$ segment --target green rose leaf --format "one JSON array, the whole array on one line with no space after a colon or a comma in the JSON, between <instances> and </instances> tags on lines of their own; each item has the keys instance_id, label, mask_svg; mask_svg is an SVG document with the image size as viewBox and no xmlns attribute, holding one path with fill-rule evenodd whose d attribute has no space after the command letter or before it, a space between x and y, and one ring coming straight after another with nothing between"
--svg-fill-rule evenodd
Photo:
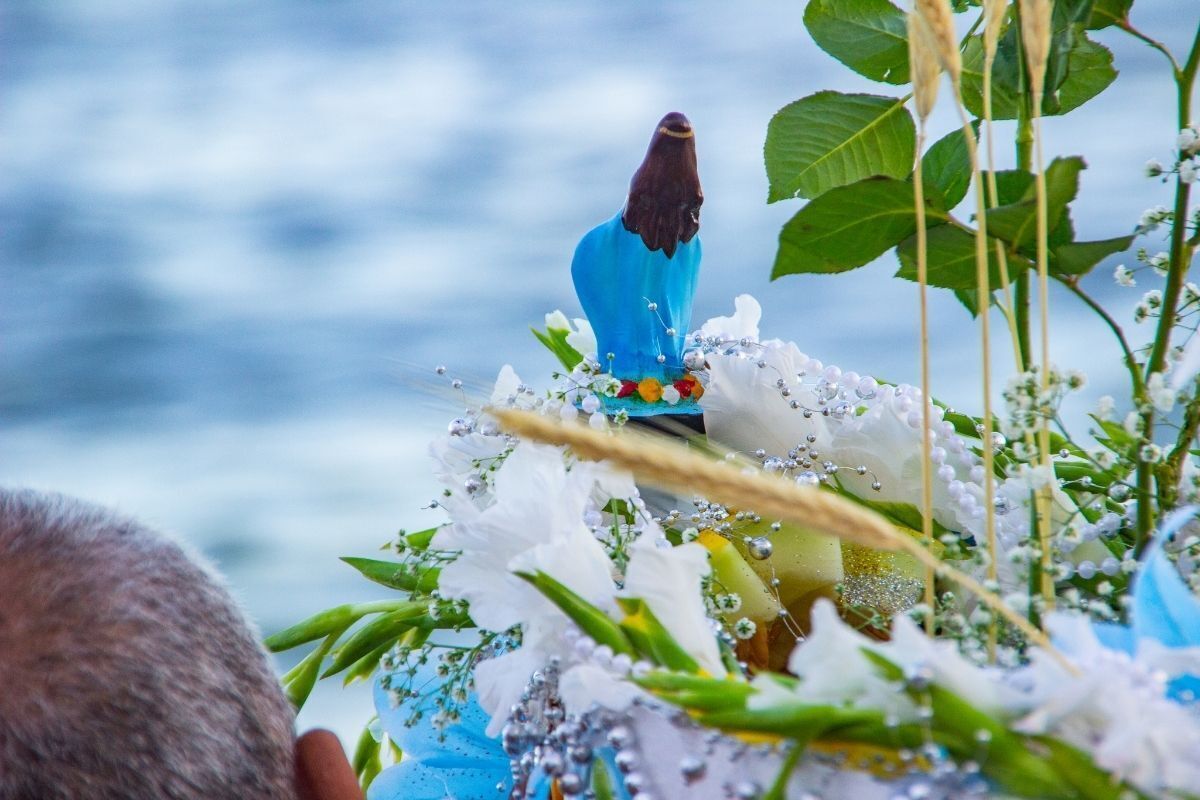
<instances>
[{"instance_id":1,"label":"green rose leaf","mask_svg":"<svg viewBox=\"0 0 1200 800\"><path fill-rule=\"evenodd\" d=\"M935 188L944 200L944 208L953 209L963 200L971 182L971 167L966 140L961 130L955 130L938 141L926 152L922 159L923 182L928 193L930 187Z\"/></svg>"},{"instance_id":2,"label":"green rose leaf","mask_svg":"<svg viewBox=\"0 0 1200 800\"><path fill-rule=\"evenodd\" d=\"M1106 257L1128 250L1135 238L1134 234L1104 240L1081 242L1070 242L1054 248L1051 253L1049 268L1051 273L1058 275L1069 275L1080 276L1087 273Z\"/></svg>"},{"instance_id":3,"label":"green rose leaf","mask_svg":"<svg viewBox=\"0 0 1200 800\"><path fill-rule=\"evenodd\" d=\"M1098 30L1126 20L1134 0L1095 0L1087 24L1088 30Z\"/></svg>"},{"instance_id":4,"label":"green rose leaf","mask_svg":"<svg viewBox=\"0 0 1200 800\"><path fill-rule=\"evenodd\" d=\"M929 230L927 243L927 282L932 286L957 290L977 290L974 231L955 224L938 226ZM916 237L912 236L901 243L897 251L901 266L895 276L913 281L917 281ZM988 252L990 286L997 289L1000 284L999 266L995 256L995 249L989 241ZM1007 261L1010 280L1022 270L1030 267L1030 262L1023 257L1009 254Z\"/></svg>"},{"instance_id":5,"label":"green rose leaf","mask_svg":"<svg viewBox=\"0 0 1200 800\"><path fill-rule=\"evenodd\" d=\"M987 213L988 233L1020 247L1031 247L1035 241L1037 230L1037 205L1035 184L1029 183L1020 201L990 209ZM1079 172L1087 166L1081 157L1073 156L1054 160L1046 170L1047 217L1057 228L1063 217L1067 204L1077 195Z\"/></svg>"},{"instance_id":6,"label":"green rose leaf","mask_svg":"<svg viewBox=\"0 0 1200 800\"><path fill-rule=\"evenodd\" d=\"M786 224L780 235L780 245L772 274L773 279L789 274L810 273L838 273L865 265L914 233L916 226L913 186L910 182L889 178L872 178L834 189L811 201ZM939 225L949 221L940 194L930 191L927 200L927 225Z\"/></svg>"},{"instance_id":7,"label":"green rose leaf","mask_svg":"<svg viewBox=\"0 0 1200 800\"><path fill-rule=\"evenodd\" d=\"M1047 104L1043 105L1044 113L1063 115L1081 106L1107 88L1119 75L1113 64L1113 55L1107 48L1081 35L1069 52L1067 77L1059 87L1056 97L1047 97ZM1053 99L1057 99L1057 108L1050 110L1046 105Z\"/></svg>"},{"instance_id":8,"label":"green rose leaf","mask_svg":"<svg viewBox=\"0 0 1200 800\"><path fill-rule=\"evenodd\" d=\"M815 198L834 188L875 176L904 178L911 172L916 128L901 98L823 91L794 102L777 112L769 124L764 153L770 188L768 202L800 197Z\"/></svg>"},{"instance_id":9,"label":"green rose leaf","mask_svg":"<svg viewBox=\"0 0 1200 800\"><path fill-rule=\"evenodd\" d=\"M816 44L849 68L870 79L893 84L909 83L909 72L905 14L888 0L810 0L804 15L804 23Z\"/></svg>"},{"instance_id":10,"label":"green rose leaf","mask_svg":"<svg viewBox=\"0 0 1200 800\"><path fill-rule=\"evenodd\" d=\"M1047 84L1057 87L1053 92L1047 92L1042 108L1043 115L1063 115L1079 107L1107 88L1117 77L1112 54L1108 49L1081 34L1073 35L1069 28L1056 33L1055 46L1062 46L1062 52L1056 53L1055 72L1048 72ZM1010 25L1000 39L993 69L992 116L998 120L1017 118L1020 93L1020 58L1015 27ZM984 55L981 36L972 36L967 41L963 55L962 91L964 104L977 117L983 116L982 77Z\"/></svg>"}]
</instances>

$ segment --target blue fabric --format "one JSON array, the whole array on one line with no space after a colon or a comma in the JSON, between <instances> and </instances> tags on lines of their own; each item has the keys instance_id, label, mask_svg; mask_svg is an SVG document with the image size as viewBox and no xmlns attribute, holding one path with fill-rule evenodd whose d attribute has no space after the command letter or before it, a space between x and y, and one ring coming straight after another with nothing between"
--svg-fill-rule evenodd
<instances>
[{"instance_id":1,"label":"blue fabric","mask_svg":"<svg viewBox=\"0 0 1200 800\"><path fill-rule=\"evenodd\" d=\"M1190 506L1176 511L1167 519L1147 550L1134 581L1132 593L1133 601L1130 613L1131 626L1097 624L1093 627L1103 646L1133 654L1140 640L1153 639L1170 648L1200 646L1200 604L1162 549L1165 543L1197 514L1198 507ZM1183 675L1172 680L1168 686L1169 696L1182 700L1187 692L1200 697L1200 675Z\"/></svg>"},{"instance_id":2,"label":"blue fabric","mask_svg":"<svg viewBox=\"0 0 1200 800\"><path fill-rule=\"evenodd\" d=\"M404 725L409 713L406 707L392 707L390 695L376 678L373 688L375 705L383 728L404 753L401 763L386 769L377 776L369 788L367 800L495 800L506 796L511 785L509 760L497 738L488 737L485 732L490 718L478 704L473 693L462 710L460 722L446 729L444 741L427 716L411 728ZM616 769L613 749L605 747L596 753L607 764L616 800L631 800ZM550 793L549 781L542 779L534 782L527 796L533 800L548 800ZM497 783L505 786L504 794L496 790Z\"/></svg>"},{"instance_id":3,"label":"blue fabric","mask_svg":"<svg viewBox=\"0 0 1200 800\"><path fill-rule=\"evenodd\" d=\"M393 708L390 695L376 678L374 686L375 706L383 727L405 754L401 763L385 770L373 781L368 792L368 800L493 800L507 795L497 791L497 784L511 786L509 760L498 740L487 736L485 732L489 719L473 695L462 709L460 722L445 729L443 740L430 721L432 715L427 714L412 728L403 724L411 712L404 706ZM532 799L548 797L548 787L544 781L529 794Z\"/></svg>"},{"instance_id":4,"label":"blue fabric","mask_svg":"<svg viewBox=\"0 0 1200 800\"><path fill-rule=\"evenodd\" d=\"M679 247L670 259L661 251L648 251L639 235L625 230L620 213L586 234L577 247L572 264L572 275L577 295L597 338L597 355L602 368L618 378L637 381L651 376L667 384L685 375L682 356L690 323L701 258L700 236ZM657 313L648 309L649 302L657 303ZM667 327L675 329L674 337L666 334ZM658 364L658 355L665 355L665 363ZM615 354L611 362L606 358L609 353ZM670 407L663 407L664 413L671 413Z\"/></svg>"}]
</instances>

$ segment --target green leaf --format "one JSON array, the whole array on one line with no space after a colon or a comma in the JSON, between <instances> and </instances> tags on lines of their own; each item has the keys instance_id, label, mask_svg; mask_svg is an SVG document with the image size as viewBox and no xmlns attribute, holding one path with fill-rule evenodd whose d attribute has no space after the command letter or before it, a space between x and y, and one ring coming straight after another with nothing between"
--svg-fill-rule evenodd
<instances>
[{"instance_id":1,"label":"green leaf","mask_svg":"<svg viewBox=\"0 0 1200 800\"><path fill-rule=\"evenodd\" d=\"M810 0L804 14L804 23L816 44L847 67L870 79L899 85L910 82L905 14L888 0Z\"/></svg>"},{"instance_id":2,"label":"green leaf","mask_svg":"<svg viewBox=\"0 0 1200 800\"><path fill-rule=\"evenodd\" d=\"M844 727L879 720L883 713L873 709L860 709L818 705L803 705L797 704L764 708L716 712L702 715L698 718L703 725L729 731L743 731L775 734L802 741L808 741Z\"/></svg>"},{"instance_id":3,"label":"green leaf","mask_svg":"<svg viewBox=\"0 0 1200 800\"><path fill-rule=\"evenodd\" d=\"M341 605L321 612L299 623L265 638L264 645L272 652L281 652L325 636L335 631L343 630L358 619L368 614L390 611L404 604L403 601L376 601L366 603Z\"/></svg>"},{"instance_id":4,"label":"green leaf","mask_svg":"<svg viewBox=\"0 0 1200 800\"><path fill-rule=\"evenodd\" d=\"M415 619L421 616L428 609L428 603L423 601L413 601L404 603L394 611L379 616L358 630L344 643L340 646L330 666L320 677L326 678L338 673L357 662L362 658L386 643L392 643L407 631L413 627Z\"/></svg>"},{"instance_id":5,"label":"green leaf","mask_svg":"<svg viewBox=\"0 0 1200 800\"><path fill-rule=\"evenodd\" d=\"M583 361L583 355L579 353L566 341L569 331L558 329L549 329L544 333L531 327L531 331L538 340L557 357L561 364L569 371Z\"/></svg>"},{"instance_id":6,"label":"green leaf","mask_svg":"<svg viewBox=\"0 0 1200 800\"><path fill-rule=\"evenodd\" d=\"M311 652L295 667L282 677L281 682L289 699L297 710L302 708L315 685L322 662L327 654L345 630L344 627L329 634L319 646Z\"/></svg>"},{"instance_id":7,"label":"green leaf","mask_svg":"<svg viewBox=\"0 0 1200 800\"><path fill-rule=\"evenodd\" d=\"M404 537L407 546L415 550L424 550L428 549L434 536L440 528L440 526L436 526L431 528L409 534Z\"/></svg>"},{"instance_id":8,"label":"green leaf","mask_svg":"<svg viewBox=\"0 0 1200 800\"><path fill-rule=\"evenodd\" d=\"M1114 775L1098 767L1089 755L1067 743L1049 736L1037 736L1034 740L1050 754L1048 760L1055 772L1077 791L1079 797L1089 798L1089 800L1118 800L1122 798L1142 797L1141 793L1135 793L1127 783L1117 780Z\"/></svg>"},{"instance_id":9,"label":"green leaf","mask_svg":"<svg viewBox=\"0 0 1200 800\"><path fill-rule=\"evenodd\" d=\"M913 185L909 182L887 178L873 178L832 190L807 204L784 227L780 235L780 244L772 274L773 279L788 274L816 273L829 274L850 270L870 262L915 232L916 224ZM927 225L939 225L949 220L938 195L927 198Z\"/></svg>"},{"instance_id":10,"label":"green leaf","mask_svg":"<svg viewBox=\"0 0 1200 800\"><path fill-rule=\"evenodd\" d=\"M927 244L927 279L928 285L957 290L977 290L974 232L957 225L943 225L929 230ZM895 276L913 281L917 281L916 236L903 241L896 252L902 265ZM1000 286L999 267L991 241L987 248L990 286L996 287ZM1010 281L1022 270L1031 267L1030 262L1022 257L1010 254L1007 259Z\"/></svg>"},{"instance_id":11,"label":"green leaf","mask_svg":"<svg viewBox=\"0 0 1200 800\"><path fill-rule=\"evenodd\" d=\"M415 569L408 565L395 562L353 557L342 557L341 560L358 570L367 579L384 586L403 591L427 593L437 588L440 570L436 568Z\"/></svg>"},{"instance_id":12,"label":"green leaf","mask_svg":"<svg viewBox=\"0 0 1200 800\"><path fill-rule=\"evenodd\" d=\"M1067 77L1059 87L1056 96L1058 107L1052 113L1058 115L1063 115L1081 106L1099 94L1116 80L1118 72L1113 65L1113 55L1106 47L1081 35L1069 53Z\"/></svg>"},{"instance_id":13,"label":"green leaf","mask_svg":"<svg viewBox=\"0 0 1200 800\"><path fill-rule=\"evenodd\" d=\"M1134 234L1105 240L1067 243L1054 248L1051 253L1050 270L1053 274L1081 276L1087 273L1106 257L1128 250L1135 238Z\"/></svg>"},{"instance_id":14,"label":"green leaf","mask_svg":"<svg viewBox=\"0 0 1200 800\"><path fill-rule=\"evenodd\" d=\"M764 153L770 187L768 203L795 197L814 198L834 188L874 176L904 178L911 172L916 128L901 98L823 91L794 102L777 112L769 124Z\"/></svg>"},{"instance_id":15,"label":"green leaf","mask_svg":"<svg viewBox=\"0 0 1200 800\"><path fill-rule=\"evenodd\" d=\"M1060 29L1055 33L1057 45L1071 44L1064 57L1058 53L1061 81L1052 92L1047 92L1043 102L1042 114L1049 116L1066 114L1084 104L1107 88L1117 77L1111 51L1081 34L1075 35L1068 29ZM1021 67L1015 26L1010 25L1000 39L993 69L992 115L995 120L1015 119L1018 114ZM981 36L968 37L963 54L962 93L964 104L975 117L983 117L982 88L982 75L984 56ZM1052 85L1053 75L1048 72L1047 85Z\"/></svg>"},{"instance_id":16,"label":"green leaf","mask_svg":"<svg viewBox=\"0 0 1200 800\"><path fill-rule=\"evenodd\" d=\"M591 788L596 800L614 800L615 796L612 779L605 761L599 757L593 761Z\"/></svg>"},{"instance_id":17,"label":"green leaf","mask_svg":"<svg viewBox=\"0 0 1200 800\"><path fill-rule=\"evenodd\" d=\"M1134 0L1095 0L1087 24L1088 30L1098 30L1128 19L1128 15Z\"/></svg>"},{"instance_id":18,"label":"green leaf","mask_svg":"<svg viewBox=\"0 0 1200 800\"><path fill-rule=\"evenodd\" d=\"M988 234L1022 247L1031 248L1036 240L1037 228L1037 209L1036 186L1030 183L1020 201L998 206L987 211ZM1056 159L1047 167L1045 177L1046 186L1047 218L1053 222L1060 221L1068 203L1075 198L1078 191L1080 171L1086 168L1084 160L1077 156Z\"/></svg>"},{"instance_id":19,"label":"green leaf","mask_svg":"<svg viewBox=\"0 0 1200 800\"><path fill-rule=\"evenodd\" d=\"M634 654L634 648L620 627L602 611L589 603L582 597L548 575L540 571L534 574L518 572L516 574L536 588L598 644L608 645L616 653Z\"/></svg>"},{"instance_id":20,"label":"green leaf","mask_svg":"<svg viewBox=\"0 0 1200 800\"><path fill-rule=\"evenodd\" d=\"M935 188L943 200L943 208L952 210L963 200L971 182L972 171L966 139L961 130L955 130L932 145L922 158L922 169L923 181L928 191L930 187Z\"/></svg>"},{"instance_id":21,"label":"green leaf","mask_svg":"<svg viewBox=\"0 0 1200 800\"><path fill-rule=\"evenodd\" d=\"M619 625L639 654L657 664L672 670L695 673L701 669L697 661L680 646L653 613L644 600L635 598L617 598L618 603L627 616Z\"/></svg>"},{"instance_id":22,"label":"green leaf","mask_svg":"<svg viewBox=\"0 0 1200 800\"><path fill-rule=\"evenodd\" d=\"M357 742L352 762L355 773L358 777L362 791L366 792L370 785L378 774L382 771L382 761L380 755L382 743L375 738L369 725L364 729Z\"/></svg>"}]
</instances>

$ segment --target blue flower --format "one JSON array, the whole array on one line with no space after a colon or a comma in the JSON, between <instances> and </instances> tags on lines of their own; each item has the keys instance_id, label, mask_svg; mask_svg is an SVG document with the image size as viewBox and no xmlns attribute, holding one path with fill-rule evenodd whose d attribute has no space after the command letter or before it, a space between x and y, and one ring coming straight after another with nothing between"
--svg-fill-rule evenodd
<instances>
[{"instance_id":1,"label":"blue flower","mask_svg":"<svg viewBox=\"0 0 1200 800\"><path fill-rule=\"evenodd\" d=\"M1135 577L1132 592L1133 602L1130 612L1131 625L1094 624L1096 635L1105 647L1134 654L1143 640L1155 641L1168 648L1200 647L1200 603L1179 575L1176 568L1163 552L1163 543L1168 540L1200 511L1200 507L1190 506L1177 510L1165 521L1159 534L1151 544ZM1200 696L1200 675L1186 674L1174 678L1168 685L1169 695L1176 700Z\"/></svg>"}]
</instances>

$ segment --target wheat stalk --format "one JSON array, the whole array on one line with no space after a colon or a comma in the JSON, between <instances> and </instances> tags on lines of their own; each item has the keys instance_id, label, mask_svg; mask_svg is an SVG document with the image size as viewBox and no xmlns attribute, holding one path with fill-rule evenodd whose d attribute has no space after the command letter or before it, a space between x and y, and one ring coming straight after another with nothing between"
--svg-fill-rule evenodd
<instances>
[{"instance_id":1,"label":"wheat stalk","mask_svg":"<svg viewBox=\"0 0 1200 800\"><path fill-rule=\"evenodd\" d=\"M914 0L914 15L918 21L917 29L932 47L941 68L949 75L952 82L957 85L960 81L962 69L961 56L952 12L948 0Z\"/></svg>"},{"instance_id":2,"label":"wheat stalk","mask_svg":"<svg viewBox=\"0 0 1200 800\"><path fill-rule=\"evenodd\" d=\"M910 71L918 117L918 129L914 157L913 188L916 229L917 279L919 290L919 346L922 401L922 530L925 541L931 541L933 536L932 508L933 504L931 441L931 403L927 260L927 236L922 161L927 119L936 101L941 69L928 37L922 34L923 23L915 12L909 12L907 20ZM932 611L935 606L935 572L927 569L924 582L924 599L931 612L925 619L926 631L931 637L934 633L935 621Z\"/></svg>"},{"instance_id":3,"label":"wheat stalk","mask_svg":"<svg viewBox=\"0 0 1200 800\"><path fill-rule=\"evenodd\" d=\"M1051 38L1051 18L1054 0L1019 0L1022 40L1027 66L1030 73L1035 115L1038 111L1043 91Z\"/></svg>"},{"instance_id":4,"label":"wheat stalk","mask_svg":"<svg viewBox=\"0 0 1200 800\"><path fill-rule=\"evenodd\" d=\"M930 38L922 28L924 24L915 13L909 13L907 19L910 72L916 109L922 127L935 105L938 93L941 69Z\"/></svg>"},{"instance_id":5,"label":"wheat stalk","mask_svg":"<svg viewBox=\"0 0 1200 800\"><path fill-rule=\"evenodd\" d=\"M569 448L580 458L607 461L646 482L668 489L698 492L715 501L744 508L872 549L907 553L928 568L975 594L983 604L1002 616L1075 675L1078 669L1053 647L1046 635L1002 602L1001 598L970 576L941 561L933 553L878 514L830 492L799 486L785 479L742 468L697 454L658 435L601 432L575 423L565 423L533 412L502 408L489 408L486 412L498 420L503 428L520 437Z\"/></svg>"},{"instance_id":6,"label":"wheat stalk","mask_svg":"<svg viewBox=\"0 0 1200 800\"><path fill-rule=\"evenodd\" d=\"M1019 0L1022 40L1031 86L1035 156L1038 168L1035 177L1037 205L1037 262L1041 348L1040 386L1043 393L1048 392L1050 366L1049 339L1048 242L1047 195L1042 147L1041 108L1050 43L1053 0ZM1038 535L1041 551L1040 563L1042 595L1048 609L1054 608L1053 580L1051 576L1050 541L1050 513L1052 500L1049 487L1043 487L1035 496L1038 518ZM1044 415L1040 420L1037 436L1041 466L1052 475L1049 423Z\"/></svg>"}]
</instances>

